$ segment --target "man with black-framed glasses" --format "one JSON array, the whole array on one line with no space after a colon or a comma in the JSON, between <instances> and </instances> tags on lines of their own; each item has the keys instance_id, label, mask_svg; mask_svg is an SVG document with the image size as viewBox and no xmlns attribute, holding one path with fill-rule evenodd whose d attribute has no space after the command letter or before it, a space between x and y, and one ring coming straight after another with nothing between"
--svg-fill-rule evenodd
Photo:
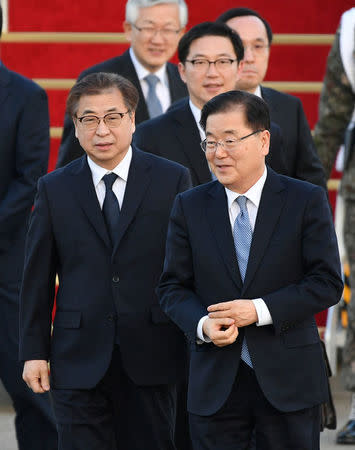
<instances>
[{"instance_id":1,"label":"man with black-framed glasses","mask_svg":"<svg viewBox=\"0 0 355 450\"><path fill-rule=\"evenodd\" d=\"M20 307L20 359L25 361L23 378L35 393L50 392L57 423L60 450L177 450L174 441L177 384L186 377L186 344L184 336L161 310L155 291L162 269L165 251L165 240L170 210L176 194L190 187L190 178L187 169L177 164L140 151L131 145L138 94L132 83L116 74L94 73L77 82L69 93L67 111L73 121L76 135L86 154L72 163L41 178L29 229ZM56 273L59 280L53 331L51 327ZM49 379L48 360L51 371Z\"/></svg>"},{"instance_id":2,"label":"man with black-framed glasses","mask_svg":"<svg viewBox=\"0 0 355 450\"><path fill-rule=\"evenodd\" d=\"M175 65L168 62L174 54L179 40L183 34L188 18L187 6L184 0L128 0L126 4L126 17L123 25L126 37L130 44L130 48L121 55L95 65L87 69L79 75L79 80L88 74L96 72L106 72L119 74L130 80L139 91L139 100L136 113L136 124L140 123L165 112L172 103L186 96L187 92L184 84L181 80ZM57 167L61 167L83 154L83 150L75 138L71 117L65 116L63 135L58 157Z\"/></svg>"},{"instance_id":3,"label":"man with black-framed glasses","mask_svg":"<svg viewBox=\"0 0 355 450\"><path fill-rule=\"evenodd\" d=\"M243 46L238 34L233 32L227 25L211 22L204 22L190 29L181 39L178 46L179 66L180 75L187 87L190 96L174 104L167 113L140 125L134 135L134 141L139 148L180 163L189 168L194 186L210 181L213 176L199 145L201 140L205 138L204 132L199 124L201 110L205 103L216 95L234 89L240 72L240 63L243 58ZM283 156L283 151L279 128L272 124L272 150L267 162L277 171L286 174L286 163Z\"/></svg>"}]
</instances>

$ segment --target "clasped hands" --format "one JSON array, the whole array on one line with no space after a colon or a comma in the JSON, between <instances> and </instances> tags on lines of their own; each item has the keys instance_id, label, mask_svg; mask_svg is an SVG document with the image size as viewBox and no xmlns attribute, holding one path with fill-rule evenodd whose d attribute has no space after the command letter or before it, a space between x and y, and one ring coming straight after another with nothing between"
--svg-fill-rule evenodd
<instances>
[{"instance_id":1,"label":"clasped hands","mask_svg":"<svg viewBox=\"0 0 355 450\"><path fill-rule=\"evenodd\" d=\"M239 333L238 328L249 325L258 321L256 309L252 300L240 299L229 301L211 305L207 308L209 314L203 325L202 329L204 334L209 337L216 346L223 347L234 343L237 338Z\"/></svg>"}]
</instances>

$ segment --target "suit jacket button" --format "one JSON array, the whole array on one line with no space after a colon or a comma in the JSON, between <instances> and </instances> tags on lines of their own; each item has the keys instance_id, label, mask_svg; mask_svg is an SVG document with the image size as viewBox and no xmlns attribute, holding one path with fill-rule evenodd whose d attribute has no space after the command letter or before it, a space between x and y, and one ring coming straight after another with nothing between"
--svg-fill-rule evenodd
<instances>
[{"instance_id":1,"label":"suit jacket button","mask_svg":"<svg viewBox=\"0 0 355 450\"><path fill-rule=\"evenodd\" d=\"M114 319L114 315L113 314L109 314L107 317L109 321L113 321Z\"/></svg>"},{"instance_id":2,"label":"suit jacket button","mask_svg":"<svg viewBox=\"0 0 355 450\"><path fill-rule=\"evenodd\" d=\"M114 275L112 279L112 281L116 283L119 282L119 277L116 275Z\"/></svg>"}]
</instances>

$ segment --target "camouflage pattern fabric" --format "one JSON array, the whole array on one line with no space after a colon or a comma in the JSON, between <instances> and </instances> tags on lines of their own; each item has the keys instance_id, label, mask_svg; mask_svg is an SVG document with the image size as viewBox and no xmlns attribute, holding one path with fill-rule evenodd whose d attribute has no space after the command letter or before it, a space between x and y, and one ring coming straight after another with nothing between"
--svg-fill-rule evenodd
<instances>
[{"instance_id":1,"label":"camouflage pattern fabric","mask_svg":"<svg viewBox=\"0 0 355 450\"><path fill-rule=\"evenodd\" d=\"M328 57L326 73L320 98L319 109L319 120L315 128L314 138L318 153L325 170L326 177L328 180L339 148L343 143L344 133L350 121L355 104L355 95L352 89L344 69L340 54L339 43L339 29L336 34L334 42ZM348 166L348 170L343 175L341 183L341 189L344 199L349 198L355 199L355 154L354 151ZM353 37L355 43L355 29Z\"/></svg>"},{"instance_id":2,"label":"camouflage pattern fabric","mask_svg":"<svg viewBox=\"0 0 355 450\"><path fill-rule=\"evenodd\" d=\"M324 167L327 179L329 179L339 148L343 143L345 131L351 119L355 104L355 95L345 72L341 58L339 44L339 28L328 57L326 73L320 99L319 110L319 120L315 128L314 140L322 163ZM355 151L352 156L342 178L340 187L345 203L344 234L344 240L350 267L350 281L353 297L348 306L348 324L346 340L343 354L344 358L345 389L355 392L355 300L354 296L355 286ZM355 44L355 29L352 38Z\"/></svg>"}]
</instances>

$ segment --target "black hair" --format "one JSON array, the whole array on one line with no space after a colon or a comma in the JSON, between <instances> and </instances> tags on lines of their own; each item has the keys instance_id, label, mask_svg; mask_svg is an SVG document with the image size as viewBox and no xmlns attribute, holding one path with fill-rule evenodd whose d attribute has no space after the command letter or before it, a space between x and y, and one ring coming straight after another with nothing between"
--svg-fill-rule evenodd
<instances>
[{"instance_id":1,"label":"black hair","mask_svg":"<svg viewBox=\"0 0 355 450\"><path fill-rule=\"evenodd\" d=\"M205 131L206 129L206 123L209 116L215 114L228 112L236 109L242 107L244 111L246 124L254 131L261 129L262 130L270 130L270 116L268 107L264 100L257 96L244 91L235 90L220 94L214 97L205 104L202 109L200 124Z\"/></svg>"},{"instance_id":2,"label":"black hair","mask_svg":"<svg viewBox=\"0 0 355 450\"><path fill-rule=\"evenodd\" d=\"M186 33L183 36L180 40L178 46L178 55L180 62L185 63L190 49L190 47L193 41L202 37L209 36L218 36L225 37L230 40L233 46L237 58L238 64L244 57L244 48L241 40L238 34L233 30L229 27L222 23L212 22L204 22L193 27Z\"/></svg>"},{"instance_id":3,"label":"black hair","mask_svg":"<svg viewBox=\"0 0 355 450\"><path fill-rule=\"evenodd\" d=\"M117 74L113 73L97 72L99 73L91 73L75 83L69 93L66 104L66 111L69 116L75 117L76 115L79 103L81 97L87 95L97 95L102 93L103 91L114 88L118 89L122 95L124 103L130 113L133 113L136 109L139 98L138 92L135 86L127 79Z\"/></svg>"},{"instance_id":4,"label":"black hair","mask_svg":"<svg viewBox=\"0 0 355 450\"><path fill-rule=\"evenodd\" d=\"M216 22L221 23L225 23L231 19L235 17L254 16L260 19L263 23L266 29L269 45L271 45L273 36L272 30L270 25L258 12L248 8L241 7L239 8L232 8L226 11L219 16L216 20Z\"/></svg>"}]
</instances>

